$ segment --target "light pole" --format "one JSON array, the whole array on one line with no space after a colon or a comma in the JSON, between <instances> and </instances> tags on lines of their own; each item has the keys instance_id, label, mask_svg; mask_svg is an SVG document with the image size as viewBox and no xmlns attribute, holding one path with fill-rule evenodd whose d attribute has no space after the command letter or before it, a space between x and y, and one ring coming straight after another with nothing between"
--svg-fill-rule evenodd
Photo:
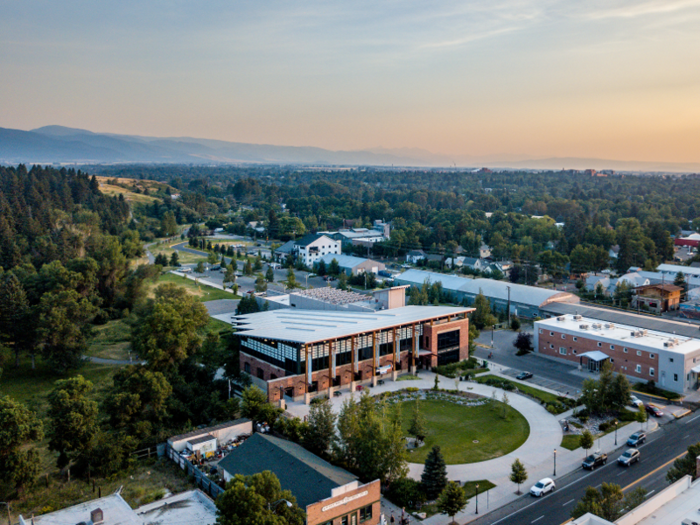
<instances>
[{"instance_id":1,"label":"light pole","mask_svg":"<svg viewBox=\"0 0 700 525\"><path fill-rule=\"evenodd\" d=\"M494 325L492 325L491 344L491 348L495 347L494 346Z\"/></svg>"},{"instance_id":2,"label":"light pole","mask_svg":"<svg viewBox=\"0 0 700 525\"><path fill-rule=\"evenodd\" d=\"M615 424L615 446L617 446L617 433L618 423L616 419Z\"/></svg>"},{"instance_id":3,"label":"light pole","mask_svg":"<svg viewBox=\"0 0 700 525\"><path fill-rule=\"evenodd\" d=\"M556 476L556 463L557 451L555 447L554 452L554 463L553 476Z\"/></svg>"},{"instance_id":4,"label":"light pole","mask_svg":"<svg viewBox=\"0 0 700 525\"><path fill-rule=\"evenodd\" d=\"M292 507L292 503L285 499L281 499L270 504L268 501L268 510L276 510L277 506L282 503L286 503L287 507L291 508Z\"/></svg>"},{"instance_id":5,"label":"light pole","mask_svg":"<svg viewBox=\"0 0 700 525\"><path fill-rule=\"evenodd\" d=\"M475 485L476 495L476 512L474 513L478 514L479 513L478 508L478 494L479 484L477 484Z\"/></svg>"}]
</instances>

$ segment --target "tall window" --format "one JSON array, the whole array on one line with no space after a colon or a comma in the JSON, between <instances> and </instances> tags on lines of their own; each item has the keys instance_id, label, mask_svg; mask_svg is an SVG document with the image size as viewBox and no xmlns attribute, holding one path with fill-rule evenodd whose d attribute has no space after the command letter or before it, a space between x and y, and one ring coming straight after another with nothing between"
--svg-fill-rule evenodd
<instances>
[{"instance_id":1,"label":"tall window","mask_svg":"<svg viewBox=\"0 0 700 525\"><path fill-rule=\"evenodd\" d=\"M371 519L372 517L372 505L370 505L360 509L360 523L364 522Z\"/></svg>"}]
</instances>

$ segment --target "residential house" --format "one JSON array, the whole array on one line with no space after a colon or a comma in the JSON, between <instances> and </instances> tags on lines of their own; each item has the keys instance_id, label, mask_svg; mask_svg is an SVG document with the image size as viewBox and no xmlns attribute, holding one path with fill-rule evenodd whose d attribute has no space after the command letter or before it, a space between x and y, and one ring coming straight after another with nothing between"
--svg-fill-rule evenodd
<instances>
[{"instance_id":1,"label":"residential house","mask_svg":"<svg viewBox=\"0 0 700 525\"><path fill-rule=\"evenodd\" d=\"M409 251L406 257L406 262L409 263L416 264L421 260L425 259L426 254L422 249L413 250Z\"/></svg>"},{"instance_id":2,"label":"residential house","mask_svg":"<svg viewBox=\"0 0 700 525\"><path fill-rule=\"evenodd\" d=\"M385 269L385 264L374 260L358 257L341 254L326 254L321 257L313 264L316 269L321 261L323 261L327 269L332 261L336 260L340 268L340 270L348 275L356 275L367 272L376 274Z\"/></svg>"},{"instance_id":3,"label":"residential house","mask_svg":"<svg viewBox=\"0 0 700 525\"><path fill-rule=\"evenodd\" d=\"M491 257L491 249L488 245L484 244L483 243L479 249L479 258L484 259Z\"/></svg>"},{"instance_id":4,"label":"residential house","mask_svg":"<svg viewBox=\"0 0 700 525\"><path fill-rule=\"evenodd\" d=\"M637 306L658 314L671 310L677 310L679 307L683 288L670 284L650 284L635 288L636 295L633 299L632 304L633 307Z\"/></svg>"},{"instance_id":5,"label":"residential house","mask_svg":"<svg viewBox=\"0 0 700 525\"><path fill-rule=\"evenodd\" d=\"M340 241L336 241L323 234L310 234L294 241L293 247L292 251L305 266L312 267L319 258L327 254L334 254L339 255L341 252L341 245Z\"/></svg>"}]
</instances>

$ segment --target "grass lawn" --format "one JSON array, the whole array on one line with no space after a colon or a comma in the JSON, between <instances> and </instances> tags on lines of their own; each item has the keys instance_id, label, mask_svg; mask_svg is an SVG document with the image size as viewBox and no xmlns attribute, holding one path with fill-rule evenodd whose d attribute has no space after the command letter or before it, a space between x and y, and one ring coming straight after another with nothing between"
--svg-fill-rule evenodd
<instances>
[{"instance_id":1,"label":"grass lawn","mask_svg":"<svg viewBox=\"0 0 700 525\"><path fill-rule=\"evenodd\" d=\"M122 319L110 321L103 325L93 327L94 336L89 345L87 355L109 359L123 360L128 359L130 344L130 328Z\"/></svg>"},{"instance_id":2,"label":"grass lawn","mask_svg":"<svg viewBox=\"0 0 700 525\"><path fill-rule=\"evenodd\" d=\"M409 452L408 460L413 463L423 463L432 447L436 445L440 446L443 455L447 464L458 464L478 462L502 456L520 447L526 440L530 431L528 421L518 412L509 406L507 419L502 419L503 405L500 401L494 406L490 403L482 406L472 407L463 406L446 401L432 400L421 400L420 409L426 419L427 433L424 446ZM414 411L415 401L401 402L404 432L408 435L407 430L410 424L410 415Z\"/></svg>"},{"instance_id":3,"label":"grass lawn","mask_svg":"<svg viewBox=\"0 0 700 525\"><path fill-rule=\"evenodd\" d=\"M463 488L468 499L471 500L475 498L476 492L476 485L479 484L479 493L480 495L497 486L488 480L477 480L475 481L471 481L464 483ZM406 510L412 513L419 512L425 512L428 517L439 513L436 503L424 504L420 509L413 508L409 508ZM483 500L485 504L485 500Z\"/></svg>"},{"instance_id":4,"label":"grass lawn","mask_svg":"<svg viewBox=\"0 0 700 525\"><path fill-rule=\"evenodd\" d=\"M195 296L199 301L203 302L221 299L241 299L238 295L202 284L198 284L194 281L185 277L178 276L171 273L165 273L160 276L155 286L165 283L174 283L185 288L190 294Z\"/></svg>"},{"instance_id":5,"label":"grass lawn","mask_svg":"<svg viewBox=\"0 0 700 525\"><path fill-rule=\"evenodd\" d=\"M397 381L405 381L420 380L421 378L415 375L409 374L403 374L405 375L400 375L397 377Z\"/></svg>"},{"instance_id":6,"label":"grass lawn","mask_svg":"<svg viewBox=\"0 0 700 525\"><path fill-rule=\"evenodd\" d=\"M162 253L167 257L169 261L175 251L169 246L182 243L184 241L178 240L170 242L164 242L150 246L149 249L154 256L156 256ZM180 264L195 264L199 262L207 262L207 256L193 254L189 252L177 251Z\"/></svg>"},{"instance_id":7,"label":"grass lawn","mask_svg":"<svg viewBox=\"0 0 700 525\"><path fill-rule=\"evenodd\" d=\"M580 448L580 435L567 434L563 436L561 445L562 447L572 451ZM621 429L632 422L621 421L617 427L618 435L618 443L626 441L628 435L622 433ZM595 434L594 439L598 440L598 438L616 431L614 428L603 433Z\"/></svg>"},{"instance_id":8,"label":"grass lawn","mask_svg":"<svg viewBox=\"0 0 700 525\"><path fill-rule=\"evenodd\" d=\"M556 395L533 387L519 382L511 381L507 379L518 388L518 390L547 403L558 402L557 396ZM474 379L480 383L484 383L489 379L494 379L502 382L505 378L489 374L488 375L480 376Z\"/></svg>"}]
</instances>

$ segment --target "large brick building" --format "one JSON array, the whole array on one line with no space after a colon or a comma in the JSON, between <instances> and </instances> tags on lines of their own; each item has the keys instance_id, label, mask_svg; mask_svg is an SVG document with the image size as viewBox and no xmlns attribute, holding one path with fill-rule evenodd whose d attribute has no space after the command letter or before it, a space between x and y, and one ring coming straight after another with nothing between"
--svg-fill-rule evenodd
<instances>
[{"instance_id":1,"label":"large brick building","mask_svg":"<svg viewBox=\"0 0 700 525\"><path fill-rule=\"evenodd\" d=\"M572 362L584 369L597 371L603 361L609 360L616 372L621 373L636 381L654 381L662 388L681 393L698 389L698 377L700 373L700 339L672 334L588 318L580 315L563 315L535 322L534 350L543 355Z\"/></svg>"},{"instance_id":2,"label":"large brick building","mask_svg":"<svg viewBox=\"0 0 700 525\"><path fill-rule=\"evenodd\" d=\"M406 306L371 312L282 309L233 317L232 321L238 331L234 334L240 338L240 368L250 374L257 385L267 390L269 401L276 402L287 396L295 400L304 399L308 402L312 395L319 392L328 393L343 387L353 390L358 383L369 382L375 383L382 376L396 378L397 374L461 360L468 358L468 314L473 308L434 306Z\"/></svg>"}]
</instances>

